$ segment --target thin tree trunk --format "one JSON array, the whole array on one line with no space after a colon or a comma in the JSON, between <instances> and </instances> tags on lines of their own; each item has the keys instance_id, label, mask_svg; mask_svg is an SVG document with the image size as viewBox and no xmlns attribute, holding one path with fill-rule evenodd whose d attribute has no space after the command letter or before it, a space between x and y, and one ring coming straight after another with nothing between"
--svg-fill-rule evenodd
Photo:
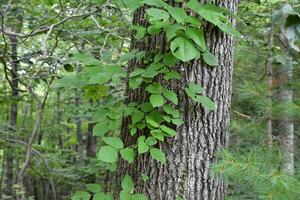
<instances>
[{"instance_id":1,"label":"thin tree trunk","mask_svg":"<svg viewBox=\"0 0 300 200\"><path fill-rule=\"evenodd\" d=\"M11 80L12 90L11 94L12 100L10 111L10 126L9 130L8 139L14 139L14 135L16 131L17 126L18 106L18 101L17 99L19 95L18 88L19 81L18 72L19 65L18 58L17 47L18 49L17 43L18 39L14 36L9 37L12 44L11 45L11 65L12 69ZM5 192L6 196L8 196L12 197L13 195L14 173L14 158L13 152L14 152L12 147L11 144L7 144L6 161L6 171Z\"/></svg>"},{"instance_id":2,"label":"thin tree trunk","mask_svg":"<svg viewBox=\"0 0 300 200\"><path fill-rule=\"evenodd\" d=\"M91 157L92 158L96 157L96 151L97 145L96 147L97 143L96 138L97 137L93 136L93 128L95 124L93 123L88 123L87 137L86 150L87 157Z\"/></svg>"},{"instance_id":3,"label":"thin tree trunk","mask_svg":"<svg viewBox=\"0 0 300 200\"><path fill-rule=\"evenodd\" d=\"M226 188L226 183L221 179L212 175L211 170L212 165L218 161L217 154L219 150L227 145L228 137L227 129L230 117L231 89L233 58L233 50L234 42L232 37L222 32L208 24L206 27L206 39L209 48L212 52L219 60L219 66L213 67L208 67L200 60L195 60L189 64L177 66L178 71L181 72L182 78L181 82L174 83L179 94L180 104L182 106L184 125L178 128L175 138L168 139L159 146L166 154L167 158L167 162L164 166L153 160L149 155L139 156L133 164L127 164L127 162L120 160L118 172L116 178L116 198L121 189L121 179L127 173L134 177L136 185L136 191L146 193L150 200L173 200L177 199L196 200L219 200L224 199ZM206 95L215 102L217 107L216 111L207 111L201 106L192 102L183 92L184 86L189 82L195 82L203 86L206 90ZM131 49L149 50L159 46L163 53L166 46L166 41L163 34L151 38L148 44L139 43L133 39ZM129 90L127 85L126 95L128 96L127 103L132 101L140 103L147 101L147 96L141 87L136 91ZM123 119L121 136L127 147L137 142L128 134L129 119ZM145 25L145 12L142 7L134 15L134 24ZM235 13L237 4L236 0L216 1L216 4L226 7ZM141 172L149 176L149 181L145 183L141 178ZM127 70L132 71L137 64L133 61Z\"/></svg>"},{"instance_id":4,"label":"thin tree trunk","mask_svg":"<svg viewBox=\"0 0 300 200\"><path fill-rule=\"evenodd\" d=\"M291 87L293 76L293 62L292 58L289 53L288 44L289 43L285 43L284 31L282 27L280 36L282 43L283 41L282 48L285 54L286 59L286 63L280 65L278 72L279 87L278 98L283 110L280 114L279 121L279 133L282 138L282 150L283 158L282 165L283 171L290 175L294 175L294 124L293 117L290 112L290 107L293 102L293 91Z\"/></svg>"},{"instance_id":5,"label":"thin tree trunk","mask_svg":"<svg viewBox=\"0 0 300 200\"><path fill-rule=\"evenodd\" d=\"M270 148L272 148L273 142L273 137L272 112L272 106L273 102L272 98L273 94L272 95L273 85L273 68L272 64L273 60L273 53L274 33L274 25L273 16L272 18L270 30L269 39L268 50L269 50L266 67L268 80L268 94L267 98L268 102L267 119L267 146Z\"/></svg>"},{"instance_id":6,"label":"thin tree trunk","mask_svg":"<svg viewBox=\"0 0 300 200\"><path fill-rule=\"evenodd\" d=\"M77 147L79 163L83 164L85 152L84 151L85 147L84 142L85 144L82 132L82 121L80 117L80 103L81 105L80 90L79 92L76 88L75 97L75 106L77 110L76 117L76 133L78 142L78 146ZM81 71L79 64L76 69L77 73Z\"/></svg>"}]
</instances>

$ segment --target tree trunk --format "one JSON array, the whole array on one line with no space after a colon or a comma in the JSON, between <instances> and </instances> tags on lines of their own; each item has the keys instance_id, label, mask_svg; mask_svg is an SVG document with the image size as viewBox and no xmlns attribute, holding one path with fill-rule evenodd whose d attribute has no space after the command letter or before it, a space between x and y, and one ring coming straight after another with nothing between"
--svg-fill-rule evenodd
<instances>
[{"instance_id":1,"label":"tree trunk","mask_svg":"<svg viewBox=\"0 0 300 200\"><path fill-rule=\"evenodd\" d=\"M293 75L292 63L292 59L288 59L287 64L279 69L279 76L281 81L279 89L279 102L282 106L283 111L280 115L279 122L279 132L282 139L282 145L283 159L282 163L283 171L290 175L294 175L294 125L293 118L290 113L288 107L290 107L293 101L293 91L290 86Z\"/></svg>"},{"instance_id":2,"label":"tree trunk","mask_svg":"<svg viewBox=\"0 0 300 200\"><path fill-rule=\"evenodd\" d=\"M211 173L211 167L217 160L217 154L219 150L227 145L228 137L227 129L230 117L231 90L234 42L232 37L223 33L211 24L207 24L205 30L208 47L211 51L219 60L219 66L213 67L208 67L200 60L196 60L192 62L177 66L182 78L180 82L174 84L179 95L180 103L183 114L184 125L177 128L177 135L173 138L165 140L160 146L167 156L167 162L164 166L155 161L148 155L139 156L133 164L127 164L127 162L120 160L118 172L116 178L116 194L120 192L122 177L127 173L131 175L134 179L136 184L136 191L142 193L146 193L151 200L173 200L177 199L196 200L216 200L223 199L226 191L226 185L223 180L213 176ZM198 104L193 103L184 93L183 89L187 82L195 82L203 86L206 90L206 95L212 99L216 104L217 108L215 111L208 111ZM152 37L148 44L139 43L133 39L131 48L149 51L155 47L160 46L162 52L168 47L164 35L162 34L158 36ZM126 94L128 98L127 102L133 101L140 103L147 101L147 96L142 88L135 91L129 90L127 85ZM123 120L121 136L127 147L136 142L128 132L129 119L125 118ZM134 15L134 23L146 26L145 13L144 8L140 8ZM232 12L236 12L237 0L216 1L216 4L229 8ZM150 177L146 183L141 180L141 172ZM137 64L133 61L129 66L129 71L132 71Z\"/></svg>"},{"instance_id":3,"label":"tree trunk","mask_svg":"<svg viewBox=\"0 0 300 200\"><path fill-rule=\"evenodd\" d=\"M88 123L87 138L86 149L86 153L87 157L91 157L92 158L96 157L96 153L97 145L96 137L94 136L93 135L93 128L95 124L93 123Z\"/></svg>"},{"instance_id":4,"label":"tree trunk","mask_svg":"<svg viewBox=\"0 0 300 200\"><path fill-rule=\"evenodd\" d=\"M268 148L272 148L273 144L273 125L272 108L273 102L272 98L273 94L273 65L272 67L273 59L273 54L274 34L274 21L272 16L271 23L270 32L269 36L268 49L268 56L266 66L268 82L268 94L267 99L268 103L267 116L267 144Z\"/></svg>"},{"instance_id":5,"label":"tree trunk","mask_svg":"<svg viewBox=\"0 0 300 200\"><path fill-rule=\"evenodd\" d=\"M10 39L11 43L11 65L12 69L11 78L11 93L12 101L10 111L10 128L9 132L8 137L9 140L14 139L14 135L17 127L18 103L17 99L19 95L18 88L18 78L19 80L18 74L18 70L19 64L18 60L17 45L18 40L15 36L11 36ZM7 144L6 163L6 171L5 192L6 196L13 196L14 173L14 160L13 149L12 145L9 143Z\"/></svg>"}]
</instances>

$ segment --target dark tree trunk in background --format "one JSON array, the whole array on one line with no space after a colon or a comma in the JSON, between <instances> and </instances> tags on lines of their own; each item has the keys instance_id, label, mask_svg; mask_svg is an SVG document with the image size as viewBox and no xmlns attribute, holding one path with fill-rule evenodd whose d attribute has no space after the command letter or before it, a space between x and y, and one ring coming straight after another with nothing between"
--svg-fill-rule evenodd
<instances>
[{"instance_id":1,"label":"dark tree trunk in background","mask_svg":"<svg viewBox=\"0 0 300 200\"><path fill-rule=\"evenodd\" d=\"M11 71L12 69L11 77L11 82L12 86L11 91L11 95L12 101L10 111L10 124L8 138L10 140L14 139L14 137L16 130L17 126L18 104L18 99L17 99L19 95L18 88L18 78L19 80L18 73L19 64L18 60L17 45L18 39L14 36L10 36L11 48ZM8 196L13 196L14 173L14 160L13 149L12 144L8 143L7 145L6 160L6 174L5 189L5 194Z\"/></svg>"},{"instance_id":2,"label":"dark tree trunk in background","mask_svg":"<svg viewBox=\"0 0 300 200\"><path fill-rule=\"evenodd\" d=\"M93 128L95 124L93 123L88 123L87 137L86 150L87 157L91 157L92 158L96 157L97 144L96 137L93 136Z\"/></svg>"},{"instance_id":3,"label":"dark tree trunk in background","mask_svg":"<svg viewBox=\"0 0 300 200\"><path fill-rule=\"evenodd\" d=\"M219 66L213 67L208 67L199 60L195 60L189 64L177 66L182 75L182 79L179 83L175 83L176 87L175 89L179 94L180 103L183 114L184 125L178 128L175 138L168 139L160 145L167 157L167 162L164 166L153 160L148 154L144 156L139 156L133 164L129 164L122 160L120 162L117 177L116 193L120 192L122 177L127 173L131 175L135 180L137 192L146 193L150 200L174 200L177 198L188 200L223 200L226 192L226 183L221 179L212 176L211 171L212 165L217 162L217 154L219 150L227 145L228 137L227 130L230 118L231 88L233 60L233 50L234 42L232 36L225 34L208 24L205 29L208 46L211 51L219 60ZM196 82L201 85L206 89L206 95L212 99L216 104L217 108L215 111L206 111L201 106L194 103L183 93L184 86L189 82ZM168 45L163 35L152 37L147 45L133 40L131 48L149 51L156 46L160 46L163 53ZM135 91L128 90L128 86L125 94L129 97L128 102L133 101L140 103L147 101L146 95L142 88ZM129 123L128 119L123 120L121 135L127 147L136 142L130 135L127 128ZM142 7L134 15L134 24L146 25L145 12ZM216 1L216 4L229 8L231 11L236 12L237 0L223 0L221 1ZM148 175L150 179L145 184L141 179L141 173ZM129 66L129 71L132 71L137 65L134 60Z\"/></svg>"}]
</instances>

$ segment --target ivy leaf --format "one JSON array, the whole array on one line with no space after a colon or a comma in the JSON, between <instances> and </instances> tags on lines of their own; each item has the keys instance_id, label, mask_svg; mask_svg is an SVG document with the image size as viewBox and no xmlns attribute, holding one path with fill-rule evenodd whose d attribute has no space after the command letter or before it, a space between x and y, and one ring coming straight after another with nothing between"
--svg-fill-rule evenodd
<instances>
[{"instance_id":1,"label":"ivy leaf","mask_svg":"<svg viewBox=\"0 0 300 200\"><path fill-rule=\"evenodd\" d=\"M124 0L122 1L125 5L125 6L133 11L134 11L141 6L141 0Z\"/></svg>"},{"instance_id":2,"label":"ivy leaf","mask_svg":"<svg viewBox=\"0 0 300 200\"><path fill-rule=\"evenodd\" d=\"M163 87L158 83L154 83L149 85L145 88L145 92L146 91L150 93L162 93L163 89Z\"/></svg>"},{"instance_id":3,"label":"ivy leaf","mask_svg":"<svg viewBox=\"0 0 300 200\"><path fill-rule=\"evenodd\" d=\"M120 200L131 200L131 192L126 190L122 190L120 193Z\"/></svg>"},{"instance_id":4,"label":"ivy leaf","mask_svg":"<svg viewBox=\"0 0 300 200\"><path fill-rule=\"evenodd\" d=\"M191 60L195 58L199 55L199 52L190 41L182 37L176 37L171 43L170 47L172 52L174 56L184 62L190 61Z\"/></svg>"},{"instance_id":5,"label":"ivy leaf","mask_svg":"<svg viewBox=\"0 0 300 200\"><path fill-rule=\"evenodd\" d=\"M163 105L164 104L164 100L162 96L159 94L152 94L149 99L150 99L150 103L151 103L153 107L159 107Z\"/></svg>"},{"instance_id":6,"label":"ivy leaf","mask_svg":"<svg viewBox=\"0 0 300 200\"><path fill-rule=\"evenodd\" d=\"M98 184L86 184L87 189L91 192L93 193L97 193L101 192L101 186Z\"/></svg>"},{"instance_id":7,"label":"ivy leaf","mask_svg":"<svg viewBox=\"0 0 300 200\"><path fill-rule=\"evenodd\" d=\"M149 146L145 143L145 136L140 136L138 139L138 153L140 154L145 153L149 150Z\"/></svg>"},{"instance_id":8,"label":"ivy leaf","mask_svg":"<svg viewBox=\"0 0 300 200\"><path fill-rule=\"evenodd\" d=\"M175 33L179 30L183 30L184 28L185 27L181 25L176 23L177 24L171 24L164 27L164 31L165 30L168 41L169 41L174 38L177 34Z\"/></svg>"},{"instance_id":9,"label":"ivy leaf","mask_svg":"<svg viewBox=\"0 0 300 200\"><path fill-rule=\"evenodd\" d=\"M123 144L122 140L118 137L103 137L103 140L104 142L112 147L116 148L117 149L121 149L123 148Z\"/></svg>"},{"instance_id":10,"label":"ivy leaf","mask_svg":"<svg viewBox=\"0 0 300 200\"><path fill-rule=\"evenodd\" d=\"M168 80L173 79L181 80L179 79L181 78L179 73L175 71L172 71L168 73L164 76L164 79L168 81Z\"/></svg>"},{"instance_id":11,"label":"ivy leaf","mask_svg":"<svg viewBox=\"0 0 300 200\"><path fill-rule=\"evenodd\" d=\"M206 63L211 66L215 66L218 65L218 60L213 54L209 52L204 52L206 53L202 54L203 58L205 62Z\"/></svg>"},{"instance_id":12,"label":"ivy leaf","mask_svg":"<svg viewBox=\"0 0 300 200\"><path fill-rule=\"evenodd\" d=\"M93 196L93 200L113 200L113 198L111 194L106 194L102 192L98 193L97 193Z\"/></svg>"},{"instance_id":13,"label":"ivy leaf","mask_svg":"<svg viewBox=\"0 0 300 200\"><path fill-rule=\"evenodd\" d=\"M157 141L154 137L150 136L151 137L148 137L145 141L147 145L152 146L156 144L157 142Z\"/></svg>"},{"instance_id":14,"label":"ivy leaf","mask_svg":"<svg viewBox=\"0 0 300 200\"><path fill-rule=\"evenodd\" d=\"M172 136L172 137L176 135L176 132L172 129L164 125L162 125L161 124L160 129L166 133L170 136Z\"/></svg>"},{"instance_id":15,"label":"ivy leaf","mask_svg":"<svg viewBox=\"0 0 300 200\"><path fill-rule=\"evenodd\" d=\"M160 9L154 8L148 8L146 12L149 17L150 17L150 21L152 22L155 21L164 20L169 18L169 14L165 11Z\"/></svg>"},{"instance_id":16,"label":"ivy leaf","mask_svg":"<svg viewBox=\"0 0 300 200\"><path fill-rule=\"evenodd\" d=\"M135 155L134 150L130 148L124 148L126 149L122 149L120 152L122 158L130 163L132 163L134 159Z\"/></svg>"},{"instance_id":17,"label":"ivy leaf","mask_svg":"<svg viewBox=\"0 0 300 200\"><path fill-rule=\"evenodd\" d=\"M74 200L89 200L90 198L90 194L88 192L82 191L78 191L76 192L75 192L71 199Z\"/></svg>"},{"instance_id":18,"label":"ivy leaf","mask_svg":"<svg viewBox=\"0 0 300 200\"><path fill-rule=\"evenodd\" d=\"M136 32L136 35L134 37L139 40L143 38L145 36L146 32L146 28L142 26L133 26L133 30L137 31Z\"/></svg>"},{"instance_id":19,"label":"ivy leaf","mask_svg":"<svg viewBox=\"0 0 300 200\"><path fill-rule=\"evenodd\" d=\"M152 130L151 133L152 136L160 141L164 141L164 136L162 132L160 132L162 131L158 129L156 130Z\"/></svg>"},{"instance_id":20,"label":"ivy leaf","mask_svg":"<svg viewBox=\"0 0 300 200\"><path fill-rule=\"evenodd\" d=\"M145 70L140 68L136 68L135 70L130 73L129 78L135 77L141 75L143 73L144 73Z\"/></svg>"},{"instance_id":21,"label":"ivy leaf","mask_svg":"<svg viewBox=\"0 0 300 200\"><path fill-rule=\"evenodd\" d=\"M178 104L178 100L177 95L176 93L170 90L165 89L163 92L163 94L168 100L172 102L176 105Z\"/></svg>"},{"instance_id":22,"label":"ivy leaf","mask_svg":"<svg viewBox=\"0 0 300 200\"><path fill-rule=\"evenodd\" d=\"M134 124L138 122L142 119L144 118L144 113L137 109L135 109L132 113L131 117L132 119L132 124Z\"/></svg>"},{"instance_id":23,"label":"ivy leaf","mask_svg":"<svg viewBox=\"0 0 300 200\"><path fill-rule=\"evenodd\" d=\"M204 108L208 109L209 110L214 110L216 109L215 104L212 100L205 96L200 95L199 94L196 98L198 102L202 104Z\"/></svg>"},{"instance_id":24,"label":"ivy leaf","mask_svg":"<svg viewBox=\"0 0 300 200\"><path fill-rule=\"evenodd\" d=\"M134 90L137 89L142 82L143 81L142 78L136 77L134 78L130 78L129 81L129 87Z\"/></svg>"},{"instance_id":25,"label":"ivy leaf","mask_svg":"<svg viewBox=\"0 0 300 200\"><path fill-rule=\"evenodd\" d=\"M150 148L150 154L152 157L154 159L162 163L165 163L166 162L166 158L164 153L159 149L155 148Z\"/></svg>"},{"instance_id":26,"label":"ivy leaf","mask_svg":"<svg viewBox=\"0 0 300 200\"><path fill-rule=\"evenodd\" d=\"M194 94L201 94L204 90L204 88L200 85L192 82L191 81L188 85L189 90Z\"/></svg>"},{"instance_id":27,"label":"ivy leaf","mask_svg":"<svg viewBox=\"0 0 300 200\"><path fill-rule=\"evenodd\" d=\"M104 123L100 123L96 124L93 128L93 135L96 136L102 136L109 131L109 129L108 124Z\"/></svg>"},{"instance_id":28,"label":"ivy leaf","mask_svg":"<svg viewBox=\"0 0 300 200\"><path fill-rule=\"evenodd\" d=\"M130 175L126 174L123 178L121 184L121 186L124 191L126 191L130 192L134 190L134 183L132 177Z\"/></svg>"},{"instance_id":29,"label":"ivy leaf","mask_svg":"<svg viewBox=\"0 0 300 200\"><path fill-rule=\"evenodd\" d=\"M178 23L183 24L184 24L185 21L183 20L186 18L186 14L183 8L179 8L170 6L167 6L166 8L169 13Z\"/></svg>"},{"instance_id":30,"label":"ivy leaf","mask_svg":"<svg viewBox=\"0 0 300 200\"><path fill-rule=\"evenodd\" d=\"M118 155L118 151L114 148L110 146L104 146L100 148L98 155L98 159L105 162L111 163L115 163L117 161Z\"/></svg>"},{"instance_id":31,"label":"ivy leaf","mask_svg":"<svg viewBox=\"0 0 300 200\"><path fill-rule=\"evenodd\" d=\"M160 127L159 126L159 122L158 124L156 121L149 117L146 117L146 120L147 124L148 124L156 128Z\"/></svg>"},{"instance_id":32,"label":"ivy leaf","mask_svg":"<svg viewBox=\"0 0 300 200\"><path fill-rule=\"evenodd\" d=\"M191 39L197 44L201 47L200 48L204 51L207 49L203 31L200 29L199 29L188 27L185 33L186 33L187 36Z\"/></svg>"}]
</instances>

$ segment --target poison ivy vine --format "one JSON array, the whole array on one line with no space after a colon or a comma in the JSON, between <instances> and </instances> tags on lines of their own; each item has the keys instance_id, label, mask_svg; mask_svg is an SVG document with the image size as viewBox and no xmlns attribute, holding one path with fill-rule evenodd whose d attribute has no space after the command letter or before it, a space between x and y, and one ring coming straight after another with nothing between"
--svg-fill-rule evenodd
<instances>
[{"instance_id":1,"label":"poison ivy vine","mask_svg":"<svg viewBox=\"0 0 300 200\"><path fill-rule=\"evenodd\" d=\"M185 2L177 0L182 6L174 7L161 0L125 0L116 3L120 6L128 8L134 11L142 6L147 5L146 16L149 23L148 27L133 25L132 29L135 33L135 39L140 41L158 34L164 33L170 45L167 52L160 54L154 51L149 52L134 50L124 55L114 64L108 65L97 60L91 55L80 55L74 56L74 61L84 65L83 71L74 77L69 77L61 80L57 83L57 87L77 87L72 80L81 80L78 85L92 96L94 91L101 90L102 99L105 103L94 112L93 121L97 123L93 131L94 135L101 137L104 144L99 148L98 159L109 164L109 169L114 170L119 157L131 164L138 155L149 153L153 159L166 164L166 157L157 144L169 137L173 137L177 134L175 128L183 123L177 93L156 81L156 76L161 76L167 82L181 79L180 74L176 71L175 67L179 62L186 63L194 59L202 59L209 66L218 66L218 60L210 51L206 44L203 24L204 20L211 23L224 32L238 36L238 32L230 26L228 18L231 13L226 9L210 3L202 5L196 0ZM134 59L139 60L143 67L137 67L128 74L129 89L136 90L143 84L149 97L147 102L140 104L131 101L127 106L122 103L123 99L110 92L122 84L126 78L126 74L123 70L123 66L129 61ZM204 94L204 89L201 85L191 82L185 86L185 92L194 102L199 103L207 110L215 110L215 103ZM142 133L146 128L150 134L139 136L135 145L126 147L120 137L120 124L122 117L128 117L132 120L128 128L130 135L134 137L138 132ZM111 195L102 192L100 185L90 183L87 187L88 192L79 191L75 193L72 199L89 199L91 193L94 199L98 200L112 199ZM147 199L146 194L134 194L134 183L130 175L125 175L122 182L121 200L138 199L142 200ZM148 179L147 175L141 174L143 181ZM194 17L189 13L196 13L199 17Z\"/></svg>"}]
</instances>

